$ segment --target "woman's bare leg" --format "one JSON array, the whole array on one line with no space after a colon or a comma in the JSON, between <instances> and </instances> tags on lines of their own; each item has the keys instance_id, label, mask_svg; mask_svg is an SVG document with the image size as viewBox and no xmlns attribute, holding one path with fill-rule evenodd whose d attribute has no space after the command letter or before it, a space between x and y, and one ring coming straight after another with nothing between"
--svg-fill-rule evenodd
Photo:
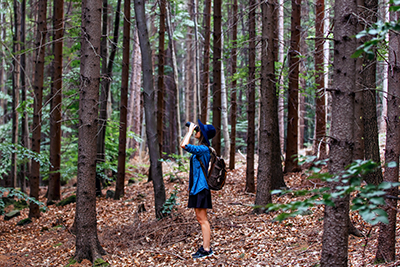
<instances>
[{"instance_id":1,"label":"woman's bare leg","mask_svg":"<svg viewBox=\"0 0 400 267\"><path fill-rule=\"evenodd\" d=\"M195 211L197 219L200 224L203 236L203 248L207 251L211 250L210 249L210 244L211 234L210 225L207 218L207 209L205 208L195 208Z\"/></svg>"}]
</instances>

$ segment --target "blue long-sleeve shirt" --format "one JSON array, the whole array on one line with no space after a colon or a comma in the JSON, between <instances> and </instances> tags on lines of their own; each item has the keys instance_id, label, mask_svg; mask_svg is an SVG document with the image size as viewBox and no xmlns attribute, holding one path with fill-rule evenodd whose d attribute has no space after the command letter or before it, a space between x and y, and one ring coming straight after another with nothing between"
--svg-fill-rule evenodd
<instances>
[{"instance_id":1,"label":"blue long-sleeve shirt","mask_svg":"<svg viewBox=\"0 0 400 267\"><path fill-rule=\"evenodd\" d=\"M189 194L194 195L205 189L209 189L206 178L204 175L199 159L200 158L204 164L206 173L208 172L209 163L210 159L210 151L208 147L204 145L194 145L188 144L184 147L186 151L192 154L190 161L189 185Z\"/></svg>"}]
</instances>

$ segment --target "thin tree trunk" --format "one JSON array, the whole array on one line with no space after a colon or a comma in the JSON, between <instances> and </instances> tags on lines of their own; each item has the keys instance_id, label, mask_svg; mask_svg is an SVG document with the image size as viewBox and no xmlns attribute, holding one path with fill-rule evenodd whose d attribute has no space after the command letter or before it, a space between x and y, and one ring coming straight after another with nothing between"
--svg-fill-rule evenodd
<instances>
[{"instance_id":1,"label":"thin tree trunk","mask_svg":"<svg viewBox=\"0 0 400 267\"><path fill-rule=\"evenodd\" d=\"M141 91L140 93L141 85L141 53L139 44L138 31L135 26L134 37L134 41L132 55L132 65L130 85L130 90L128 108L128 129L136 134L136 135L140 136L141 126ZM135 138L130 138L128 147L133 149L134 153L130 154L132 159L137 154L137 150L139 149L139 145Z\"/></svg>"},{"instance_id":2,"label":"thin tree trunk","mask_svg":"<svg viewBox=\"0 0 400 267\"><path fill-rule=\"evenodd\" d=\"M61 197L60 171L61 159L61 139L62 133L61 129L62 111L62 88L63 58L63 47L64 27L64 0L54 0L54 17L53 24L54 34L53 53L54 53L52 85L51 89L52 91L50 125L50 165L48 201L55 200L59 200Z\"/></svg>"},{"instance_id":3,"label":"thin tree trunk","mask_svg":"<svg viewBox=\"0 0 400 267\"><path fill-rule=\"evenodd\" d=\"M6 36L5 17L6 13L1 13L0 16L0 22L2 26L0 30L0 38L1 42L0 47L1 45L0 52L0 92L7 94L6 90L7 90L5 85L6 75L6 69L4 45L3 44L5 41ZM5 99L0 99L0 125L6 122L7 105L7 101L3 100ZM5 7L5 2L1 3L1 7L4 9Z\"/></svg>"},{"instance_id":4,"label":"thin tree trunk","mask_svg":"<svg viewBox=\"0 0 400 267\"><path fill-rule=\"evenodd\" d=\"M13 64L14 69L13 74L13 91L12 99L13 97L12 106L12 139L11 141L16 147L18 143L19 121L19 115L17 109L19 105L20 89L20 57L19 53L20 49L20 31L19 26L20 22L19 15L19 2L16 0L14 0L14 24L13 47L13 51L14 55ZM6 186L15 188L17 185L17 153L11 153L11 168L10 177L8 181L6 181Z\"/></svg>"},{"instance_id":5,"label":"thin tree trunk","mask_svg":"<svg viewBox=\"0 0 400 267\"><path fill-rule=\"evenodd\" d=\"M78 147L77 199L75 220L76 226L76 246L75 259L79 262L85 258L93 262L106 253L100 244L97 233L96 204L96 157L97 153L96 138L98 127L98 110L100 74L100 45L101 33L98 26L101 22L101 0L82 0L81 49L80 77L79 120Z\"/></svg>"},{"instance_id":6,"label":"thin tree trunk","mask_svg":"<svg viewBox=\"0 0 400 267\"><path fill-rule=\"evenodd\" d=\"M238 5L237 0L233 0L233 11L232 34L232 48L231 53L232 63L231 69L232 69L231 73L232 77L231 88L231 133L230 140L231 138L230 154L229 169L233 170L235 167L236 142L236 134L237 112L237 79L233 78L236 73L237 65L237 35L238 13Z\"/></svg>"},{"instance_id":7,"label":"thin tree trunk","mask_svg":"<svg viewBox=\"0 0 400 267\"><path fill-rule=\"evenodd\" d=\"M22 146L26 148L26 149L30 149L29 134L29 129L28 118L27 107L28 106L24 105L24 110L22 114L21 122L22 130L22 136L21 140L22 142ZM26 52L21 54L21 71L20 69L21 77L21 99L22 103L26 103L27 99L26 73ZM22 0L21 5L21 50L25 52L26 46L25 48L26 32L26 0ZM29 176L30 168L31 164L29 159L27 162L21 164L21 179L19 182L21 189L21 191L26 192L26 180Z\"/></svg>"},{"instance_id":8,"label":"thin tree trunk","mask_svg":"<svg viewBox=\"0 0 400 267\"><path fill-rule=\"evenodd\" d=\"M298 134L299 112L299 71L299 62L300 40L300 29L301 7L301 0L292 0L291 32L291 44L289 54L289 81L288 108L287 131L285 166L285 172L296 172L300 170L297 159L296 159L298 152Z\"/></svg>"},{"instance_id":9,"label":"thin tree trunk","mask_svg":"<svg viewBox=\"0 0 400 267\"><path fill-rule=\"evenodd\" d=\"M284 76L281 70L279 77L278 76L279 90L278 110L279 118L279 128L280 144L281 154L284 155L285 137L285 129L284 124L285 126L284 103L284 94L285 96L283 82ZM278 30L278 37L279 47L278 45L279 53L278 60L281 65L281 67L283 70L285 61L284 52L284 22L284 0L278 0L278 26L277 24Z\"/></svg>"},{"instance_id":10,"label":"thin tree trunk","mask_svg":"<svg viewBox=\"0 0 400 267\"><path fill-rule=\"evenodd\" d=\"M329 173L335 174L341 171L350 164L353 158L354 124L354 92L356 77L355 71L356 65L356 60L350 57L356 49L357 45L356 40L350 37L355 36L357 29L357 20L355 16L357 9L356 1L341 0L337 0L334 9L335 14L334 27L334 70L332 101L332 123L330 149L330 158ZM348 266L348 247L349 221L349 195L334 199L334 206L325 206L323 235L321 259L321 266ZM331 188L344 184L340 182L330 182L328 186Z\"/></svg>"},{"instance_id":11,"label":"thin tree trunk","mask_svg":"<svg viewBox=\"0 0 400 267\"><path fill-rule=\"evenodd\" d=\"M125 173L126 151L127 122L128 91L129 77L129 64L130 31L130 16L130 0L124 0L124 13L123 36L123 52L121 80L120 121L119 141L118 164L117 171L116 188L115 192L114 199L118 199L124 195Z\"/></svg>"},{"instance_id":12,"label":"thin tree trunk","mask_svg":"<svg viewBox=\"0 0 400 267\"><path fill-rule=\"evenodd\" d=\"M325 86L324 63L324 46L325 40L324 36L325 30L324 20L325 16L325 0L318 0L316 6L316 22L315 20L316 34L315 45L316 49L314 58L315 62L316 80L317 85L315 99L316 97L316 119L315 117L316 125L315 136L314 149L314 153L320 157L318 158L325 158L327 153L326 148L325 140L324 139L326 135L326 118L325 95Z\"/></svg>"},{"instance_id":13,"label":"thin tree trunk","mask_svg":"<svg viewBox=\"0 0 400 267\"><path fill-rule=\"evenodd\" d=\"M194 104L194 112L193 121L195 121L199 118L198 115L198 109L200 113L201 102L200 93L199 85L200 87L199 78L199 48L198 43L199 45L198 36L198 26L197 22L198 10L198 1L196 0L192 0L192 16L194 24L194 69L195 67L194 76L194 101L193 106Z\"/></svg>"},{"instance_id":14,"label":"thin tree trunk","mask_svg":"<svg viewBox=\"0 0 400 267\"><path fill-rule=\"evenodd\" d=\"M178 152L179 157L183 154L182 149L179 144L180 144L181 132L181 123L180 108L179 110L180 104L180 98L179 100L180 94L178 80L178 71L176 59L176 55L175 48L173 40L173 31L171 23L171 17L170 6L169 8L170 3L168 1L166 6L167 16L167 26L168 36L170 41L169 45L171 50L172 58L173 72L175 91L175 106L174 108L176 116L176 128L178 132L177 137L177 143L176 141Z\"/></svg>"},{"instance_id":15,"label":"thin tree trunk","mask_svg":"<svg viewBox=\"0 0 400 267\"><path fill-rule=\"evenodd\" d=\"M159 144L160 157L162 158L163 154L164 130L165 116L164 118L165 108L165 101L164 97L165 93L164 74L165 56L165 15L166 11L165 4L166 6L165 0L160 0L159 4L160 6L160 17L159 21L160 25L159 32L159 39L158 70L158 79L157 102L157 132L159 140L158 142Z\"/></svg>"},{"instance_id":16,"label":"thin tree trunk","mask_svg":"<svg viewBox=\"0 0 400 267\"><path fill-rule=\"evenodd\" d=\"M201 121L206 124L207 120L208 108L210 84L210 48L211 26L211 0L205 0L204 5L204 52L203 56L204 62L203 61L202 83L201 90L202 94L201 95Z\"/></svg>"},{"instance_id":17,"label":"thin tree trunk","mask_svg":"<svg viewBox=\"0 0 400 267\"><path fill-rule=\"evenodd\" d=\"M389 59L388 82L388 89L387 104L388 108L387 119L387 126L385 160L386 163L395 162L397 166L390 168L386 167L385 169L384 180L388 182L398 182L399 178L400 135L398 117L400 113L400 105L399 101L400 97L400 87L398 86L400 82L400 64L399 60L400 42L400 36L397 32L391 31L389 34ZM380 226L376 256L376 262L388 262L396 260L396 252L395 248L396 242L396 226L397 206L398 188L395 187L387 191L387 196L393 196L393 198L386 198L386 205L384 208L388 215L389 224L380 223ZM390 12L390 21L398 21L399 17L399 13Z\"/></svg>"},{"instance_id":18,"label":"thin tree trunk","mask_svg":"<svg viewBox=\"0 0 400 267\"><path fill-rule=\"evenodd\" d=\"M221 63L221 111L222 127L223 125L222 130L224 141L224 157L227 158L229 157L230 141L230 139L228 127L228 118L227 95L227 91L226 87L224 69L224 65L222 61Z\"/></svg>"},{"instance_id":19,"label":"thin tree trunk","mask_svg":"<svg viewBox=\"0 0 400 267\"><path fill-rule=\"evenodd\" d=\"M157 218L161 218L162 214L161 212L166 199L162 171L162 166L159 160L159 148L157 144L158 139L156 127L154 104L155 104L154 95L152 62L151 51L146 23L144 2L138 0L134 0L135 8L135 12L137 25L139 32L140 48L141 46L142 56L143 80L144 81L143 90L144 103L146 123L146 128L150 158L150 167L151 179L153 182L155 205L155 213Z\"/></svg>"},{"instance_id":20,"label":"thin tree trunk","mask_svg":"<svg viewBox=\"0 0 400 267\"><path fill-rule=\"evenodd\" d=\"M255 173L254 167L255 143L255 83L256 55L256 14L257 4L255 0L249 0L249 7L250 8L249 15L249 76L247 93L248 103L247 115L248 121L247 135L246 172L246 186L245 191L251 193L255 193L255 183L254 179Z\"/></svg>"}]
</instances>

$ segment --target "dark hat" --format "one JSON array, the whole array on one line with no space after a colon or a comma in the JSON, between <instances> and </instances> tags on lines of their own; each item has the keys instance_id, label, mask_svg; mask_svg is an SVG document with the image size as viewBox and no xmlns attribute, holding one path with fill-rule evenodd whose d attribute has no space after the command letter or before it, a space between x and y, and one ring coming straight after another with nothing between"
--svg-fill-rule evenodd
<instances>
[{"instance_id":1,"label":"dark hat","mask_svg":"<svg viewBox=\"0 0 400 267\"><path fill-rule=\"evenodd\" d=\"M204 125L198 118L198 122L200 129L200 130L205 139L205 140L210 147L210 144L209 139L212 139L216 134L216 130L214 126L210 124L208 125Z\"/></svg>"}]
</instances>

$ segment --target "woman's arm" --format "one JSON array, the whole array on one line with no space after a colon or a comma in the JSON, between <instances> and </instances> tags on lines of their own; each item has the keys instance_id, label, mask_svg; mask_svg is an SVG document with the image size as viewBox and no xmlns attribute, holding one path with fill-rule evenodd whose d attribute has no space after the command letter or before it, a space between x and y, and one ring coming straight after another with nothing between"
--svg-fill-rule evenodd
<instances>
[{"instance_id":1,"label":"woman's arm","mask_svg":"<svg viewBox=\"0 0 400 267\"><path fill-rule=\"evenodd\" d=\"M190 138L193 133L194 129L195 129L196 125L192 123L191 122L189 128L188 126L188 131L184 137L180 145L181 147L181 148L185 149L186 145L189 144Z\"/></svg>"}]
</instances>

